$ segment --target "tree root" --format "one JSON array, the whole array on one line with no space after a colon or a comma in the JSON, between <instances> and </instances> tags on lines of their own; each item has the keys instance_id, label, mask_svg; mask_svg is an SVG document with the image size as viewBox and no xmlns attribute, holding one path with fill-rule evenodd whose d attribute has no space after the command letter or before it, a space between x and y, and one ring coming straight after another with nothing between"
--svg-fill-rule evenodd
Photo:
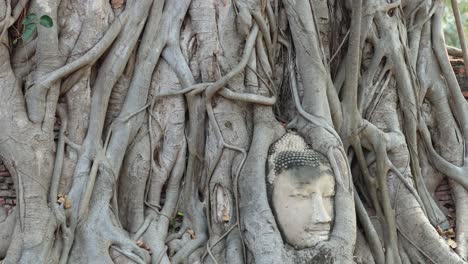
<instances>
[{"instance_id":1,"label":"tree root","mask_svg":"<svg viewBox=\"0 0 468 264\"><path fill-rule=\"evenodd\" d=\"M366 237L371 251L376 264L385 264L385 257L382 245L381 244L380 239L367 213L357 192L354 190L354 197L356 208L356 212L359 220L364 229L364 233Z\"/></svg>"},{"instance_id":2,"label":"tree root","mask_svg":"<svg viewBox=\"0 0 468 264\"><path fill-rule=\"evenodd\" d=\"M467 166L468 162L468 158L465 157L463 166L457 166L449 162L437 153L434 148L432 142L428 129L426 124L422 121L419 126L419 130L427 150L430 155L430 159L434 166L436 168L445 175L446 175L461 185L468 191L468 178L465 176L468 175L468 168Z\"/></svg>"},{"instance_id":3,"label":"tree root","mask_svg":"<svg viewBox=\"0 0 468 264\"><path fill-rule=\"evenodd\" d=\"M100 41L93 46L89 51L79 58L70 63L65 65L58 69L44 76L40 79L33 83L29 90L38 90L44 92L55 82L65 77L86 66L90 67L97 61L112 44L119 34L122 28L125 24L128 18L128 11L122 13L112 24L107 31Z\"/></svg>"},{"instance_id":4,"label":"tree root","mask_svg":"<svg viewBox=\"0 0 468 264\"><path fill-rule=\"evenodd\" d=\"M203 234L199 234L196 239L190 241L181 249L174 255L172 259L172 263L177 264L185 263L184 262L194 251L203 246L203 245L208 239L207 235Z\"/></svg>"},{"instance_id":5,"label":"tree root","mask_svg":"<svg viewBox=\"0 0 468 264\"><path fill-rule=\"evenodd\" d=\"M148 252L141 248L133 241L114 225L110 219L110 209L95 207L90 213L89 217L84 221L80 223L77 229L77 234L71 254L70 261L74 263L111 263L109 252L109 248L113 248L134 262L142 264L148 262L150 258ZM82 252L87 252L86 256L82 256Z\"/></svg>"},{"instance_id":6,"label":"tree root","mask_svg":"<svg viewBox=\"0 0 468 264\"><path fill-rule=\"evenodd\" d=\"M2 239L0 243L0 257L1 259L5 258L7 251L9 247L12 242L14 229L18 221L17 220L18 216L17 211L15 208L8 216L3 210L5 209L1 208L0 209L0 236Z\"/></svg>"}]
</instances>

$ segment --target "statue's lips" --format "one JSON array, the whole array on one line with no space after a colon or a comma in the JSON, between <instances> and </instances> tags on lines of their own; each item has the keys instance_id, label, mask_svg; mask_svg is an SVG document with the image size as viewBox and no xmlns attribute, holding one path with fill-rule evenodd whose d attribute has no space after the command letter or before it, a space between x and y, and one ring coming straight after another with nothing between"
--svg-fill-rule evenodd
<instances>
[{"instance_id":1,"label":"statue's lips","mask_svg":"<svg viewBox=\"0 0 468 264\"><path fill-rule=\"evenodd\" d=\"M304 228L304 231L308 233L310 233L316 235L328 235L331 229L331 225L322 225L320 226L316 226L308 227Z\"/></svg>"},{"instance_id":2,"label":"statue's lips","mask_svg":"<svg viewBox=\"0 0 468 264\"><path fill-rule=\"evenodd\" d=\"M311 247L315 245L321 241L326 241L329 239L330 235L330 230L323 230L322 227L319 231L316 227L311 227L309 228L305 228L301 235L299 235L299 237L301 241L301 245L304 247Z\"/></svg>"}]
</instances>

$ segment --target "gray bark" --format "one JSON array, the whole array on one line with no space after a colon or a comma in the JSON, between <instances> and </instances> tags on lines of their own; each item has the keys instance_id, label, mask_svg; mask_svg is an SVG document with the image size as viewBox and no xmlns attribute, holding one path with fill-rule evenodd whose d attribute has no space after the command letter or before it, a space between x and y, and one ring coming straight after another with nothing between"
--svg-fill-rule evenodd
<instances>
[{"instance_id":1,"label":"gray bark","mask_svg":"<svg viewBox=\"0 0 468 264\"><path fill-rule=\"evenodd\" d=\"M468 153L468 109L450 65L441 29L442 4L438 1L330 0L326 1L270 0L142 0L83 1L67 0L8 0L0 2L0 157L14 179L17 206L8 217L0 208L0 263L378 263L465 263L468 256L468 192ZM334 217L329 239L311 248L299 249L285 240L271 203L271 193L267 184L269 148L289 130L297 132L312 149L327 157L335 178ZM456 207L456 232L451 236L446 216L433 197L436 187L445 176L449 179ZM29 40L21 38L26 29L22 22L32 18L36 29ZM53 20L52 28L40 23L43 18Z\"/></svg>"}]
</instances>

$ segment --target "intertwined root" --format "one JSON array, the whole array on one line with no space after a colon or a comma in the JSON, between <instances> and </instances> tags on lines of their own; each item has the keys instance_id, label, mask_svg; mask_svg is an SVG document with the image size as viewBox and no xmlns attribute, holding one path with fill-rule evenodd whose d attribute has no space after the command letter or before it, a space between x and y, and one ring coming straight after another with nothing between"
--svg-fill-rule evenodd
<instances>
[{"instance_id":1,"label":"intertwined root","mask_svg":"<svg viewBox=\"0 0 468 264\"><path fill-rule=\"evenodd\" d=\"M112 219L110 215L112 212L108 206L101 208L95 207L96 212L91 212L87 219L80 223L76 231L76 236L69 261L75 263L113 263L118 259L127 261L120 261L117 263L149 263L150 257L149 252L137 245L136 241L131 240L128 236L122 229L115 225L116 221Z\"/></svg>"},{"instance_id":2,"label":"intertwined root","mask_svg":"<svg viewBox=\"0 0 468 264\"><path fill-rule=\"evenodd\" d=\"M376 264L424 261L463 263L434 230L433 225L443 226L446 220L426 189L420 166L432 166L466 188L467 153L462 150L440 150L445 141L435 131L444 114L460 127L455 133L437 132L451 138L448 142L461 142L468 147L468 112L447 59L441 29L441 3L430 1L399 1L389 4L384 1L254 1L162 0L92 1L81 4L53 0L31 1L28 13L46 13L55 21L53 28L38 27L32 41L18 45L9 40L8 29L20 16L28 1L6 1L0 5L0 120L7 127L0 130L0 156L6 158L15 173L19 203L15 215L0 223L1 227L16 225L7 261L12 263L51 259L60 263L182 263L187 262L286 263L285 247L268 202L265 183L265 166L268 147L284 132L272 111L279 94L292 94L298 115L290 124L321 152L328 155L337 179L336 218L329 246L339 263L351 263L356 230L353 195L359 220ZM467 244L463 240L464 214L457 213L457 233L461 255L465 257ZM71 202L71 209L55 205L59 191L66 192ZM181 229L177 234L172 225L178 210L184 215ZM58 141L54 141L53 123L58 111L61 123ZM421 108L424 104L433 106L435 117L423 118ZM383 231L373 225L365 206L374 210ZM348 31L339 45L330 45L330 36L340 36ZM276 108L281 120L291 121L280 106ZM419 163L421 154L427 151L429 163ZM355 174L351 175L348 165L356 163ZM436 97L441 95L450 99L443 102ZM284 79L274 75L282 70ZM6 247L0 243L0 256ZM340 50L347 46L346 57ZM337 72L334 87L331 79ZM9 47L15 52L12 60ZM345 17L351 16L351 26Z\"/></svg>"}]
</instances>

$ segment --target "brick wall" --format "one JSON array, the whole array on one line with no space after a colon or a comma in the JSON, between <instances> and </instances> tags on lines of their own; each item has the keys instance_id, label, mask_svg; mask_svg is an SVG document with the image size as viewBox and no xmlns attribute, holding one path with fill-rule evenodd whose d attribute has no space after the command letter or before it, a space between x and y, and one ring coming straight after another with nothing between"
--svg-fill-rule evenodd
<instances>
[{"instance_id":1,"label":"brick wall","mask_svg":"<svg viewBox=\"0 0 468 264\"><path fill-rule=\"evenodd\" d=\"M444 178L436 189L435 193L435 197L439 203L439 204L442 208L443 211L446 215L448 219L450 226L450 227L455 228L455 219L456 213L455 215L456 210L454 201L452 195L451 188L447 180L447 178Z\"/></svg>"},{"instance_id":2,"label":"brick wall","mask_svg":"<svg viewBox=\"0 0 468 264\"><path fill-rule=\"evenodd\" d=\"M450 62L451 64L458 81L460 88L461 89L464 96L468 99L468 76L465 72L464 63L462 59L458 58L450 58Z\"/></svg>"},{"instance_id":3,"label":"brick wall","mask_svg":"<svg viewBox=\"0 0 468 264\"><path fill-rule=\"evenodd\" d=\"M12 208L15 206L16 202L16 195L14 186L12 178L1 160L0 161L0 207L2 207L4 211L5 210L7 214L9 214Z\"/></svg>"}]
</instances>

